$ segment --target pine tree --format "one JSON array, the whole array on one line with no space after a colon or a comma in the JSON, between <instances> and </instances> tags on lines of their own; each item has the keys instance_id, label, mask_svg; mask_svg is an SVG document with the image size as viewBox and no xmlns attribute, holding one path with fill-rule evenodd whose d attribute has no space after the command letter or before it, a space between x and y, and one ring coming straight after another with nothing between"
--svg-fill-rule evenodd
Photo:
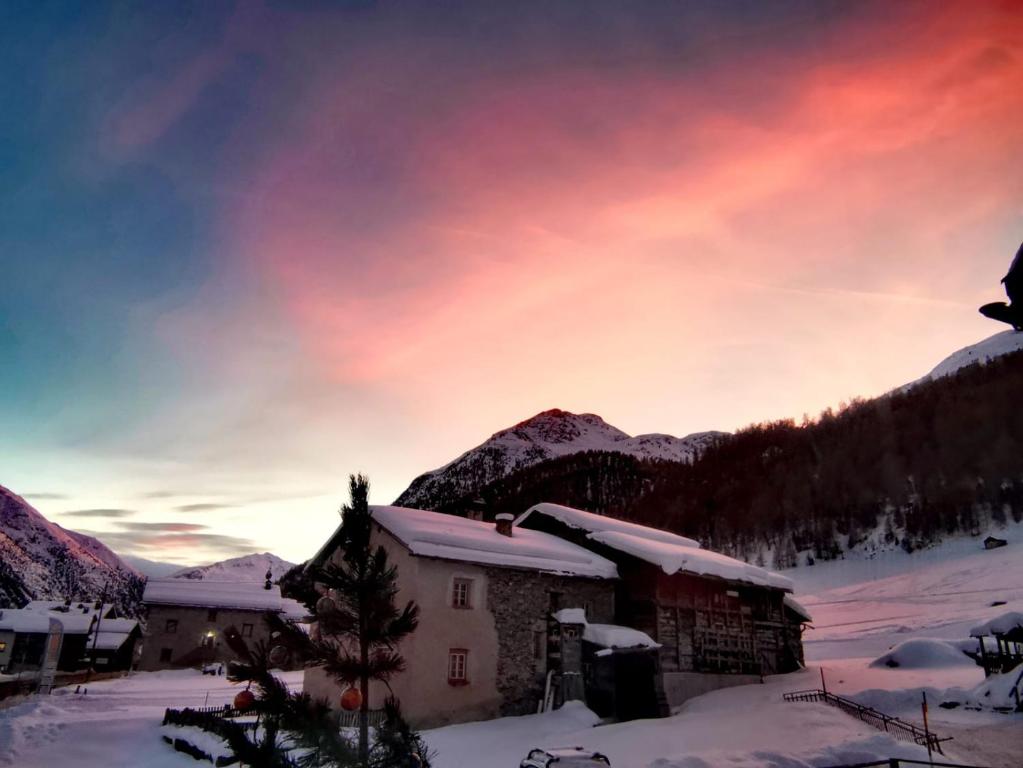
<instances>
[{"instance_id":1,"label":"pine tree","mask_svg":"<svg viewBox=\"0 0 1023 768\"><path fill-rule=\"evenodd\" d=\"M282 681L270 672L276 649L271 650L261 641L251 649L233 625L224 632L224 639L240 661L231 663L228 678L235 682L244 682L257 693L250 711L258 715L258 728L250 730L235 722L212 714L184 710L189 722L221 738L241 764L257 768L354 768L358 765L356 749L338 728L326 704L315 702L305 693L292 693ZM302 632L293 624L273 614L268 614L265 618L273 633L279 636L282 628L293 638Z\"/></svg>"},{"instance_id":2,"label":"pine tree","mask_svg":"<svg viewBox=\"0 0 1023 768\"><path fill-rule=\"evenodd\" d=\"M397 584L397 569L389 563L386 551L381 545L373 549L370 540L372 518L368 503L369 482L364 475L354 476L350 477L350 502L341 509L342 521L337 538L341 560L312 570L313 579L328 591L334 603L333 610L316 612L320 638L313 641L313 654L328 673L343 685L358 685L361 695L358 754L361 765L369 766L368 716L369 710L369 684L371 680L387 683L391 677L404 670L404 660L397 649L399 642L415 630L418 624L419 607L410 600L402 610L396 606Z\"/></svg>"}]
</instances>

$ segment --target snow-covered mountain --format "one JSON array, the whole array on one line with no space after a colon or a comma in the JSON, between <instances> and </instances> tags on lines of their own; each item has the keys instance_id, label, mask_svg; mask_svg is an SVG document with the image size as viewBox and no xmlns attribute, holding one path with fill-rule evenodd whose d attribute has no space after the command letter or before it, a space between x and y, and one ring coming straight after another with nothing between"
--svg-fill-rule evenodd
<instances>
[{"instance_id":1,"label":"snow-covered mountain","mask_svg":"<svg viewBox=\"0 0 1023 768\"><path fill-rule=\"evenodd\" d=\"M140 584L141 575L97 539L64 528L49 521L22 498L0 485L0 606L19 605L29 599L98 598L106 585L109 600L127 605L119 596L125 596Z\"/></svg>"},{"instance_id":2,"label":"snow-covered mountain","mask_svg":"<svg viewBox=\"0 0 1023 768\"><path fill-rule=\"evenodd\" d=\"M922 381L930 381L948 376L967 366L977 364L984 364L993 359L1023 349L1023 332L1008 330L992 336L982 341L959 350L948 357L936 366Z\"/></svg>"},{"instance_id":3,"label":"snow-covered mountain","mask_svg":"<svg viewBox=\"0 0 1023 768\"><path fill-rule=\"evenodd\" d=\"M587 451L617 452L643 459L656 459L679 462L691 461L704 447L725 434L721 432L703 432L680 438L664 434L646 434L633 437L607 423L596 414L577 414L554 409L543 412L512 427L496 433L483 443L442 467L417 477L396 501L396 505L429 508L456 500L514 472L551 459Z\"/></svg>"},{"instance_id":4,"label":"snow-covered mountain","mask_svg":"<svg viewBox=\"0 0 1023 768\"><path fill-rule=\"evenodd\" d=\"M263 582L267 571L271 572L273 582L279 580L294 564L286 561L266 551L229 559L204 566L183 569L171 574L171 578L228 582Z\"/></svg>"},{"instance_id":5,"label":"snow-covered mountain","mask_svg":"<svg viewBox=\"0 0 1023 768\"><path fill-rule=\"evenodd\" d=\"M138 556L130 555L121 555L120 558L133 567L147 578L163 578L168 577L182 569L182 565L166 562L149 560Z\"/></svg>"}]
</instances>

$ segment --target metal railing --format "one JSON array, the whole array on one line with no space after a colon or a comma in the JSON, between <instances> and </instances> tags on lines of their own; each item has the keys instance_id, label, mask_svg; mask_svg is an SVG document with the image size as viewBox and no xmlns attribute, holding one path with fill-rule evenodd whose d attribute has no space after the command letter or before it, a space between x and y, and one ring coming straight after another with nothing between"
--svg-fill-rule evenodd
<instances>
[{"instance_id":1,"label":"metal railing","mask_svg":"<svg viewBox=\"0 0 1023 768\"><path fill-rule=\"evenodd\" d=\"M339 714L339 727L346 728L354 728L359 726L359 711L350 711L342 710ZM385 712L382 708L368 711L368 723L369 727L377 728L382 724L385 719Z\"/></svg>"},{"instance_id":2,"label":"metal railing","mask_svg":"<svg viewBox=\"0 0 1023 768\"><path fill-rule=\"evenodd\" d=\"M836 707L870 725L891 735L896 739L917 744L942 754L941 743L952 739L950 737L942 738L913 724L886 714L823 690L815 689L786 693L782 696L786 702L823 702ZM871 765L885 765L888 763L877 763Z\"/></svg>"}]
</instances>

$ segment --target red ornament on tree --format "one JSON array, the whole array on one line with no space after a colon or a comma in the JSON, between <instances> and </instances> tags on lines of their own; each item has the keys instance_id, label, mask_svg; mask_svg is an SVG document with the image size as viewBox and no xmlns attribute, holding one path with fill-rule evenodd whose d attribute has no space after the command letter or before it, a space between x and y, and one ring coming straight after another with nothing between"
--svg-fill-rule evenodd
<instances>
[{"instance_id":1,"label":"red ornament on tree","mask_svg":"<svg viewBox=\"0 0 1023 768\"><path fill-rule=\"evenodd\" d=\"M251 708L255 701L255 695L249 690L242 690L234 698L234 708L243 712Z\"/></svg>"},{"instance_id":2,"label":"red ornament on tree","mask_svg":"<svg viewBox=\"0 0 1023 768\"><path fill-rule=\"evenodd\" d=\"M343 692L340 700L341 708L347 711L354 711L360 708L362 703L363 698L359 688L350 687Z\"/></svg>"}]
</instances>

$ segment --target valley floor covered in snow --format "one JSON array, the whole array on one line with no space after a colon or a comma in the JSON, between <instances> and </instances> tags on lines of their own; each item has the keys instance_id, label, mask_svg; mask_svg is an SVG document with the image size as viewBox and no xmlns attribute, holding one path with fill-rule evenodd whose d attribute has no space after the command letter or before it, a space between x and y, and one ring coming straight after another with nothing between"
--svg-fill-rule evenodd
<instances>
[{"instance_id":1,"label":"valley floor covered in snow","mask_svg":"<svg viewBox=\"0 0 1023 768\"><path fill-rule=\"evenodd\" d=\"M580 745L606 753L615 768L666 768L835 766L891 756L926 758L923 748L900 742L823 703L783 703L785 691L819 687L821 667L831 691L919 724L921 691L929 693L931 730L954 739L945 746L950 761L997 768L1023 765L1023 715L967 708L984 702L978 688L984 681L983 671L958 650L974 626L1010 610L1023 611L1023 526L1012 526L1002 534L1010 546L985 552L976 538L957 539L933 550L907 555L899 551L847 559L786 572L797 584L797 596L814 616L814 626L805 636L808 670L791 675L769 678L765 684L725 689L691 700L670 718L603 725L579 703L548 714L450 726L426 732L436 768L515 768L531 747ZM77 768L181 768L198 764L160 741L161 719L165 708L224 704L239 690L224 679L188 671L139 673L128 678L91 684L86 697L64 688L51 696L30 698L0 711L0 765L35 768L71 763ZM899 667L874 662L902 642L924 640L895 648L890 657ZM301 685L301 673L286 673L290 685ZM942 701L960 701L955 710L938 707Z\"/></svg>"}]
</instances>

